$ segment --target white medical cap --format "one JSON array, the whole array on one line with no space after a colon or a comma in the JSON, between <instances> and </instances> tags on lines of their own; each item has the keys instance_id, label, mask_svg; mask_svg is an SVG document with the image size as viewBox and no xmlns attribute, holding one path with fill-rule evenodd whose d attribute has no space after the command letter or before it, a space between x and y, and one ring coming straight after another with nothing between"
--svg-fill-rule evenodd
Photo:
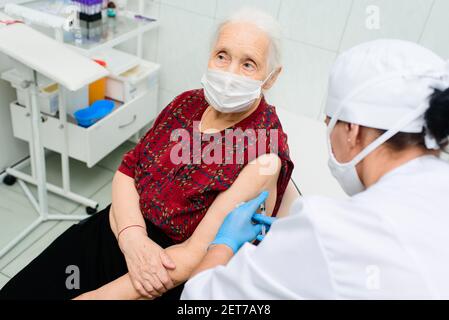
<instances>
[{"instance_id":1,"label":"white medical cap","mask_svg":"<svg viewBox=\"0 0 449 320\"><path fill-rule=\"evenodd\" d=\"M359 45L345 52L338 57L331 72L328 97L325 112L329 117L367 127L385 130L391 129L408 114L420 108L425 104L429 106L430 97L435 89L444 90L449 88L449 64L430 50L411 42L396 40L376 40ZM426 109L425 107L422 116L407 124L399 130L400 132L417 133L422 132L425 125L424 114Z\"/></svg>"}]
</instances>

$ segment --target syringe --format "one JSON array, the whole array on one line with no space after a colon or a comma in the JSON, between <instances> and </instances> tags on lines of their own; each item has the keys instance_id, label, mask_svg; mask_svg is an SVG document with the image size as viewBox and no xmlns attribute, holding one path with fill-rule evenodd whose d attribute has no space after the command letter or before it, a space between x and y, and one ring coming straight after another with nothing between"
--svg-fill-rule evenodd
<instances>
[{"instance_id":1,"label":"syringe","mask_svg":"<svg viewBox=\"0 0 449 320\"><path fill-rule=\"evenodd\" d=\"M265 202L263 202L260 207L260 214L261 214L265 216L266 216L266 207ZM262 236L265 236L266 234L266 228L265 224L262 224Z\"/></svg>"}]
</instances>

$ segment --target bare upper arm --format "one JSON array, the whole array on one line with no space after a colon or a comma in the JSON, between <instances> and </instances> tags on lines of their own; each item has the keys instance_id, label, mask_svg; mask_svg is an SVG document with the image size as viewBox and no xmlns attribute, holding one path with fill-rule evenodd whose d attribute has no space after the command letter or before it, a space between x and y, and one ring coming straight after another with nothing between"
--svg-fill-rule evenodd
<instances>
[{"instance_id":1,"label":"bare upper arm","mask_svg":"<svg viewBox=\"0 0 449 320\"><path fill-rule=\"evenodd\" d=\"M255 198L263 191L269 191L269 196L266 202L267 214L271 215L275 206L277 193L277 182L281 168L281 161L277 155L269 154L260 157L256 160L246 166L240 173L236 180L230 188L218 196L208 210L206 215L201 222L189 240L201 246L207 246L213 239L227 214L233 210L237 205Z\"/></svg>"}]
</instances>

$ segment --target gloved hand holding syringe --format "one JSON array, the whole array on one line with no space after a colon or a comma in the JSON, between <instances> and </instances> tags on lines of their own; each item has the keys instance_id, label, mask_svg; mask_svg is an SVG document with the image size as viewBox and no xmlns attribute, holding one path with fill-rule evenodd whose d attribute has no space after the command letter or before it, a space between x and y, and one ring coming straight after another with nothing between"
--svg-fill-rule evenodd
<instances>
[{"instance_id":1,"label":"gloved hand holding syringe","mask_svg":"<svg viewBox=\"0 0 449 320\"><path fill-rule=\"evenodd\" d=\"M257 239L257 240L262 241L267 231L267 230L276 219L276 218L266 216L266 207L265 202L268 197L268 192L264 192L257 197L257 198L242 204L228 214L211 245L217 245L221 244L226 245L232 249L235 254L246 242L251 242ZM260 213L256 212L260 210Z\"/></svg>"}]
</instances>

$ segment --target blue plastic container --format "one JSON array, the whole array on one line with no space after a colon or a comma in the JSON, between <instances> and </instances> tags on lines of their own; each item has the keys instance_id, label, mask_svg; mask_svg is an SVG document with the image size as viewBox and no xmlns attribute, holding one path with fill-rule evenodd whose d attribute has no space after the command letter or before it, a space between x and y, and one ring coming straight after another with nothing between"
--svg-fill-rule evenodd
<instances>
[{"instance_id":1,"label":"blue plastic container","mask_svg":"<svg viewBox=\"0 0 449 320\"><path fill-rule=\"evenodd\" d=\"M93 125L100 120L106 116L111 113L114 108L114 102L110 100L98 100L89 107L79 110L74 113L75 118L77 121L78 125L82 127L87 128Z\"/></svg>"}]
</instances>

